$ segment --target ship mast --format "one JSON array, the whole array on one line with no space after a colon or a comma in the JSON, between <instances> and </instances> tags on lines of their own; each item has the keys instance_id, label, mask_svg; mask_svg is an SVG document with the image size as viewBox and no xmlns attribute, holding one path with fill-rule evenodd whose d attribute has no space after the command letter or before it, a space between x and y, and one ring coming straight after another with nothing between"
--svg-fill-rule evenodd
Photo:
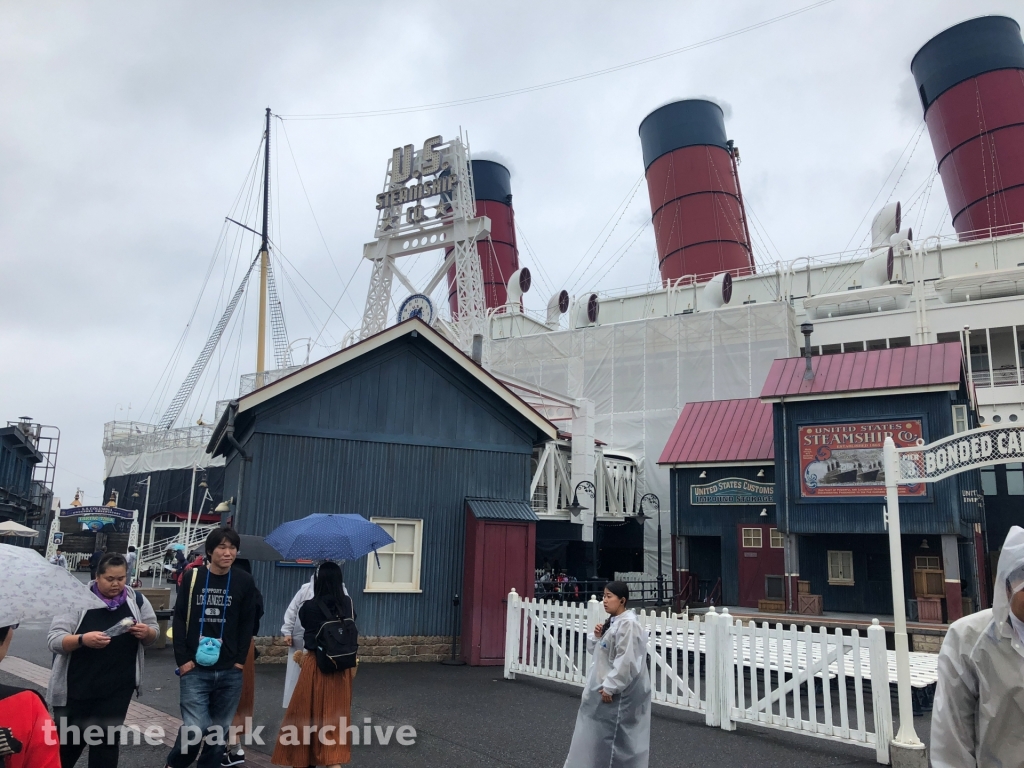
<instances>
[{"instance_id":1,"label":"ship mast","mask_svg":"<svg viewBox=\"0 0 1024 768\"><path fill-rule=\"evenodd\" d=\"M268 243L269 199L270 182L269 175L270 147L270 130L271 110L268 106L266 110L266 121L264 147L263 209L260 256L260 292L258 322L257 351L256 371L258 387L264 385L262 374L266 371L265 358L268 297L269 258Z\"/></svg>"}]
</instances>

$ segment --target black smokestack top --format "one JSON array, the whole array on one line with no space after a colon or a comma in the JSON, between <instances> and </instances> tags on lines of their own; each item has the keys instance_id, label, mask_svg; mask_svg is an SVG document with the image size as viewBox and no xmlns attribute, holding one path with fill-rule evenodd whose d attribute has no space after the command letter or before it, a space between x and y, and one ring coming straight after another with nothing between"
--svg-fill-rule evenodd
<instances>
[{"instance_id":1,"label":"black smokestack top","mask_svg":"<svg viewBox=\"0 0 1024 768\"><path fill-rule=\"evenodd\" d=\"M713 102L701 99L690 99L667 104L653 111L641 122L639 131L644 159L645 169L662 156L677 149L692 146L716 146L730 151L726 134L723 109Z\"/></svg>"},{"instance_id":2,"label":"black smokestack top","mask_svg":"<svg viewBox=\"0 0 1024 768\"><path fill-rule=\"evenodd\" d=\"M1024 44L1018 23L1011 18L1000 16L985 16L960 23L940 33L927 42L917 53L911 63L911 68L925 112L937 98L950 88L966 80L988 72L1004 69L1024 69Z\"/></svg>"},{"instance_id":3,"label":"black smokestack top","mask_svg":"<svg viewBox=\"0 0 1024 768\"><path fill-rule=\"evenodd\" d=\"M510 173L506 167L494 161L486 160L471 160L475 197L476 201L487 200L500 202L510 206L512 197Z\"/></svg>"}]
</instances>

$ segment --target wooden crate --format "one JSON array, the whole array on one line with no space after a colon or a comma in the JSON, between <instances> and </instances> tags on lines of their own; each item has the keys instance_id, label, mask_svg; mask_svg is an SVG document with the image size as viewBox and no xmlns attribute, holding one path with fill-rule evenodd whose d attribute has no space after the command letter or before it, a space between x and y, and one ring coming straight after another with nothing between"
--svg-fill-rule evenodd
<instances>
[{"instance_id":1,"label":"wooden crate","mask_svg":"<svg viewBox=\"0 0 1024 768\"><path fill-rule=\"evenodd\" d=\"M820 595L801 593L798 596L798 613L806 615L815 615L819 616L823 614L823 597Z\"/></svg>"},{"instance_id":2,"label":"wooden crate","mask_svg":"<svg viewBox=\"0 0 1024 768\"><path fill-rule=\"evenodd\" d=\"M803 594L810 594L811 588L810 581L804 580L798 580L798 593Z\"/></svg>"},{"instance_id":3,"label":"wooden crate","mask_svg":"<svg viewBox=\"0 0 1024 768\"><path fill-rule=\"evenodd\" d=\"M767 599L758 600L758 608L759 612L768 613L784 613L786 609L785 602L784 600Z\"/></svg>"},{"instance_id":4,"label":"wooden crate","mask_svg":"<svg viewBox=\"0 0 1024 768\"><path fill-rule=\"evenodd\" d=\"M928 598L918 597L917 601L918 607L918 620L923 623L942 623L942 600L938 598Z\"/></svg>"}]
</instances>

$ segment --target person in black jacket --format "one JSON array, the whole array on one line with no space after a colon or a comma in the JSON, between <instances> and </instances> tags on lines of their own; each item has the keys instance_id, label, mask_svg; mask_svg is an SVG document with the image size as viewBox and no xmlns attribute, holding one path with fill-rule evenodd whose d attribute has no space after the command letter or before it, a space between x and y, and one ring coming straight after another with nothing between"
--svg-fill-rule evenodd
<instances>
[{"instance_id":1,"label":"person in black jacket","mask_svg":"<svg viewBox=\"0 0 1024 768\"><path fill-rule=\"evenodd\" d=\"M180 704L183 723L167 761L168 768L186 768L196 761L199 768L213 768L220 765L226 746L229 727L238 704L243 685L243 667L252 641L257 605L257 590L251 576L243 570L232 568L241 541L234 530L222 527L212 531L206 539L205 548L208 564L191 569L185 575L178 591L173 618L173 643L180 681ZM207 735L201 743L195 743L197 734Z\"/></svg>"},{"instance_id":2,"label":"person in black jacket","mask_svg":"<svg viewBox=\"0 0 1024 768\"><path fill-rule=\"evenodd\" d=\"M332 768L351 761L351 748L346 729L351 713L352 685L356 672L355 666L326 674L317 665L316 650L323 625L344 618L356 618L352 601L345 592L341 568L335 562L324 562L318 568L314 582L314 597L303 604L299 611L300 620L304 629L304 651L296 651L296 659L301 665L300 675L285 715L271 761L275 765L298 767L321 765ZM310 725L322 730L317 737L299 744L291 743L283 737L290 726L299 734Z\"/></svg>"}]
</instances>

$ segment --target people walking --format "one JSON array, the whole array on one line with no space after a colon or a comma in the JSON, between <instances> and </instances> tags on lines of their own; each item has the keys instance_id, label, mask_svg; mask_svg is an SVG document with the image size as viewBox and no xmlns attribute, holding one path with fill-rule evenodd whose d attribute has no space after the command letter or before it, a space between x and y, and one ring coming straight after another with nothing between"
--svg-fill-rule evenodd
<instances>
[{"instance_id":1,"label":"people walking","mask_svg":"<svg viewBox=\"0 0 1024 768\"><path fill-rule=\"evenodd\" d=\"M81 735L90 726L100 726L105 735L111 726L118 727L123 724L133 692L141 686L144 669L144 647L157 641L158 627L155 612L147 598L127 585L127 562L120 553L108 553L97 562L97 579L90 584L90 589L106 606L56 616L52 621L47 639L50 650L55 654L46 698L53 707L56 723L77 729L59 749L62 768L73 768L87 745ZM118 741L105 736L101 745L89 746L88 768L115 768L119 753Z\"/></svg>"},{"instance_id":2,"label":"people walking","mask_svg":"<svg viewBox=\"0 0 1024 768\"><path fill-rule=\"evenodd\" d=\"M352 684L356 671L355 650L343 659L339 655L333 663L326 658L330 651L328 638L336 638L334 631L340 626L350 626L353 633L355 613L352 601L345 591L341 568L334 562L324 562L315 574L313 598L302 604L298 612L303 629L303 649L294 652L301 667L301 672L282 722L282 728L271 759L272 764L300 768L317 764L334 768L351 760L351 747L346 729L351 713ZM317 729L311 739L306 737L311 726ZM287 738L289 732L299 738Z\"/></svg>"},{"instance_id":3,"label":"people walking","mask_svg":"<svg viewBox=\"0 0 1024 768\"><path fill-rule=\"evenodd\" d=\"M66 569L67 567L67 560L65 555L61 549L57 549L54 555L49 558L49 560L52 564L60 566Z\"/></svg>"},{"instance_id":4,"label":"people walking","mask_svg":"<svg viewBox=\"0 0 1024 768\"><path fill-rule=\"evenodd\" d=\"M281 632L285 643L295 649L302 649L304 642L304 629L299 616L299 612L303 604L314 596L315 571L309 581L301 586L290 602L285 612ZM286 673L282 708L287 708L289 704L301 671L300 665L294 660L295 653L288 656L286 667ZM345 595L349 595L347 587L342 586ZM343 560L339 562L339 567L344 564Z\"/></svg>"},{"instance_id":5,"label":"people walking","mask_svg":"<svg viewBox=\"0 0 1024 768\"><path fill-rule=\"evenodd\" d=\"M125 556L128 568L128 576L129 584L134 587L136 584L136 570L137 552L135 546L128 546L126 555Z\"/></svg>"},{"instance_id":6,"label":"people walking","mask_svg":"<svg viewBox=\"0 0 1024 768\"><path fill-rule=\"evenodd\" d=\"M89 561L90 563L90 580L95 581L97 577L97 571L99 563L106 551L106 546L101 546L92 554Z\"/></svg>"},{"instance_id":7,"label":"people walking","mask_svg":"<svg viewBox=\"0 0 1024 768\"><path fill-rule=\"evenodd\" d=\"M257 591L252 577L244 571L232 568L241 541L233 529L222 527L210 532L205 543L207 565L194 568L185 574L178 592L173 615L173 644L180 682L180 704L183 723L167 761L168 768L185 768L196 761L200 768L213 768L220 765L225 751L229 727L236 710L243 685L243 669L252 639L255 620ZM204 736L198 744L193 736Z\"/></svg>"},{"instance_id":8,"label":"people walking","mask_svg":"<svg viewBox=\"0 0 1024 768\"><path fill-rule=\"evenodd\" d=\"M628 586L618 580L605 585L603 604L609 618L602 624L597 624L588 638L588 651L593 654L565 768L592 768L597 765L612 768L647 768L649 757L651 705L651 686L646 664L648 634L633 611L626 611L629 594Z\"/></svg>"},{"instance_id":9,"label":"people walking","mask_svg":"<svg viewBox=\"0 0 1024 768\"><path fill-rule=\"evenodd\" d=\"M47 733L53 734L54 726L42 698L33 690L0 685L0 764L6 768L61 768L58 739L47 737ZM0 626L0 663L5 657L10 647L17 625Z\"/></svg>"},{"instance_id":10,"label":"people walking","mask_svg":"<svg viewBox=\"0 0 1024 768\"><path fill-rule=\"evenodd\" d=\"M938 660L938 678L931 721L931 761L935 768L958 768L964 766L1024 766L1024 528L1012 526L1000 552L993 590L993 607L964 617L951 624L942 643Z\"/></svg>"},{"instance_id":11,"label":"people walking","mask_svg":"<svg viewBox=\"0 0 1024 768\"><path fill-rule=\"evenodd\" d=\"M238 704L232 723L232 734L221 764L225 768L243 765L245 761L244 750L240 745L238 738L235 734L248 734L251 727L255 704L255 663L256 657L255 638L259 633L260 623L264 613L264 603L262 594L256 587L256 608L253 635L243 668L243 685ZM251 565L247 559L236 558L232 569L243 571L251 576Z\"/></svg>"}]
</instances>

